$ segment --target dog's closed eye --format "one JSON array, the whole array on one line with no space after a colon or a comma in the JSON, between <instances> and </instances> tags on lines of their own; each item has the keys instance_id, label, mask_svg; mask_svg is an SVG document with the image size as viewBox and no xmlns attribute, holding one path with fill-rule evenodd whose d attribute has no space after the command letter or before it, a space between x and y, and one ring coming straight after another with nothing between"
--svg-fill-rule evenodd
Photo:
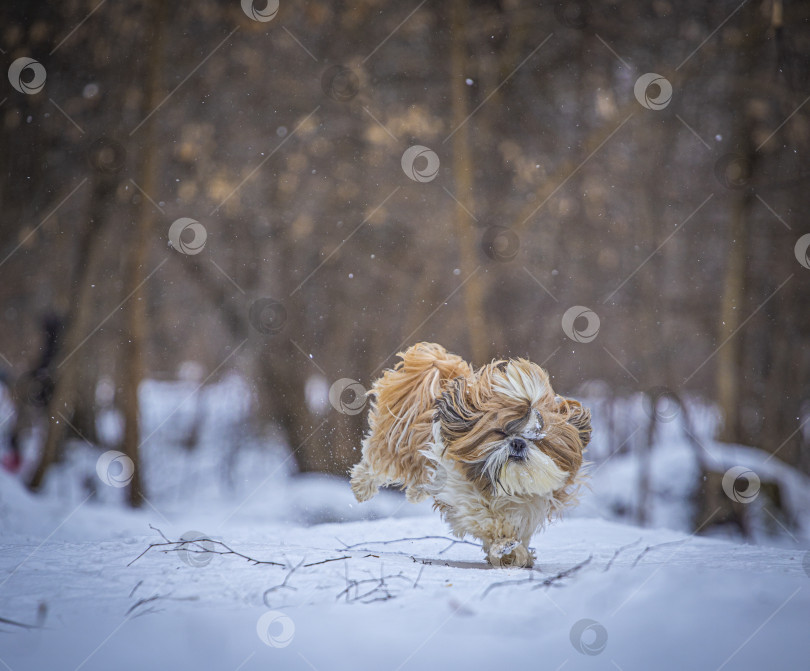
<instances>
[{"instance_id":1,"label":"dog's closed eye","mask_svg":"<svg viewBox=\"0 0 810 671\"><path fill-rule=\"evenodd\" d=\"M530 408L524 415L517 419L511 421L506 424L503 431L508 435L517 434L524 430L524 429L529 422L532 416L532 411Z\"/></svg>"}]
</instances>

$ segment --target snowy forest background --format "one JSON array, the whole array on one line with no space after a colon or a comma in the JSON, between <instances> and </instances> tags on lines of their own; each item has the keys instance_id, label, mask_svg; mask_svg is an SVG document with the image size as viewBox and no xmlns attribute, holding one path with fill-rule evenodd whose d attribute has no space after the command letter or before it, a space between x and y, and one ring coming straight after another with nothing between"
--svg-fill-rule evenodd
<instances>
[{"instance_id":1,"label":"snowy forest background","mask_svg":"<svg viewBox=\"0 0 810 671\"><path fill-rule=\"evenodd\" d=\"M495 357L528 357L549 370L557 391L583 400L593 411L592 486L573 515L806 551L810 545L810 236L807 156L810 146L810 4L777 0L737 2L528 2L520 0L289 3L209 0L191 2L70 0L63 2L7 2L0 6L0 60L10 72L0 89L0 529L7 539L49 533L61 519L43 511L88 506L98 512L140 507L150 523L170 529L173 516L194 511L215 537L210 515L252 511L252 523L317 524L430 514L390 492L364 507L353 503L345 472L357 459L367 411L364 392L401 349L420 340L435 341L479 365Z\"/></svg>"},{"instance_id":2,"label":"snowy forest background","mask_svg":"<svg viewBox=\"0 0 810 671\"><path fill-rule=\"evenodd\" d=\"M806 475L810 472L808 378L810 367L810 284L793 248L806 230L808 122L806 96L810 10L800 3L748 2L698 50L699 43L729 14L723 4L562 3L480 2L452 14L451 3L426 3L379 45L406 16L375 3L282 5L273 21L252 21L236 2L107 3L67 36L92 7L87 3L9 3L1 10L5 59L28 55L48 66L45 89L30 96L5 86L2 108L1 349L7 383L29 418L19 431L34 442L22 472L37 487L82 438L95 446L121 449L139 465L151 442L180 442L192 453L206 431L208 413L191 409L208 387L233 374L243 380L251 404L223 455L253 437L290 448L297 471L343 474L357 459L365 412L335 412L326 395L333 382L351 378L367 388L399 349L419 340L436 341L480 365L493 357L526 356L550 369L558 388L599 404L591 460L619 452L642 454L656 441L650 414L627 417L626 404L694 402L716 410L717 420L702 437L758 447ZM143 379L193 382L194 395L158 436L136 425L139 387ZM400 167L403 151L416 143L435 150L442 164L431 182L412 181ZM634 81L650 70L672 82L672 101L663 109L645 109L634 96ZM207 237L202 252L184 255L169 247L169 226L182 216L200 221ZM562 316L573 306L586 306L598 316L597 337L576 343L561 328ZM138 506L153 488L148 463L136 468L129 501ZM36 376L47 346L44 321L64 323L56 350ZM101 415L112 412L127 429L99 436ZM6 434L16 421L6 412Z\"/></svg>"}]
</instances>

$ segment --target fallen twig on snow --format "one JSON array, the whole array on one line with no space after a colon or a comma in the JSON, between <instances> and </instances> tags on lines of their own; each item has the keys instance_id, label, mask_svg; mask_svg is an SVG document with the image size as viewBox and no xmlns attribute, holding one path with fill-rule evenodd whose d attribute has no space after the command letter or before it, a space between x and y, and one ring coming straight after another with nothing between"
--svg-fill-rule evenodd
<instances>
[{"instance_id":1,"label":"fallen twig on snow","mask_svg":"<svg viewBox=\"0 0 810 671\"><path fill-rule=\"evenodd\" d=\"M681 539L681 540L666 542L657 544L650 546L645 547L643 551L638 555L632 565L632 567L635 567L646 553L652 550L662 547L670 545L678 545L683 543L688 539Z\"/></svg>"},{"instance_id":2,"label":"fallen twig on snow","mask_svg":"<svg viewBox=\"0 0 810 671\"><path fill-rule=\"evenodd\" d=\"M610 568L621 552L634 546L641 542L642 538L640 536L637 540L632 543L619 547L608 562L603 572L607 572Z\"/></svg>"},{"instance_id":3,"label":"fallen twig on snow","mask_svg":"<svg viewBox=\"0 0 810 671\"><path fill-rule=\"evenodd\" d=\"M174 597L170 595L165 595L155 594L153 595L139 600L126 611L125 616L128 616L141 606L161 600L184 601L195 601L199 600L199 596L179 597ZM150 613L157 612L155 609L149 608L135 615L136 617Z\"/></svg>"},{"instance_id":4,"label":"fallen twig on snow","mask_svg":"<svg viewBox=\"0 0 810 671\"><path fill-rule=\"evenodd\" d=\"M550 577L539 581L535 579L536 570L531 571L529 578L516 580L496 582L488 586L481 597L482 599L487 596L489 592L498 587L505 586L533 583L532 589L538 589L544 587L548 587L574 574L591 562L593 555L590 555L587 559L567 569L565 569Z\"/></svg>"},{"instance_id":5,"label":"fallen twig on snow","mask_svg":"<svg viewBox=\"0 0 810 671\"><path fill-rule=\"evenodd\" d=\"M422 558L416 558L415 556L411 555L410 557L414 563L420 563L423 565L433 565L434 561L426 559Z\"/></svg>"},{"instance_id":6,"label":"fallen twig on snow","mask_svg":"<svg viewBox=\"0 0 810 671\"><path fill-rule=\"evenodd\" d=\"M164 553L181 551L190 553L201 554L232 555L242 558L254 565L271 565L284 567L285 565L281 563L271 561L259 560L234 550L223 542L207 538L201 538L190 540L171 541L158 529L150 524L151 528L159 533L165 542L161 543L152 543L141 553L126 566L129 567L153 548L167 547L168 548L160 551ZM223 548L221 550L206 547L201 543L207 543Z\"/></svg>"},{"instance_id":7,"label":"fallen twig on snow","mask_svg":"<svg viewBox=\"0 0 810 671\"><path fill-rule=\"evenodd\" d=\"M143 580L139 580L136 584L131 591L128 598L132 598L139 587L143 584Z\"/></svg>"},{"instance_id":8,"label":"fallen twig on snow","mask_svg":"<svg viewBox=\"0 0 810 671\"><path fill-rule=\"evenodd\" d=\"M424 565L422 565L415 581L414 580L413 588L416 589L421 578L422 574L424 570Z\"/></svg>"},{"instance_id":9,"label":"fallen twig on snow","mask_svg":"<svg viewBox=\"0 0 810 671\"><path fill-rule=\"evenodd\" d=\"M33 629L38 628L38 626L25 623L17 622L17 621L2 617L0 617L0 624L5 624L27 629Z\"/></svg>"},{"instance_id":10,"label":"fallen twig on snow","mask_svg":"<svg viewBox=\"0 0 810 671\"><path fill-rule=\"evenodd\" d=\"M454 539L443 536L429 535L431 536L412 537L379 541L365 541L350 545L347 544L340 539L336 537L339 542L344 545L344 549L353 549L361 546L379 544L385 545L395 543L411 541L432 540L444 540L450 543L446 548L440 550L438 554L442 554L448 550L456 544L464 544L471 545L475 547L481 547L481 544L465 540Z\"/></svg>"},{"instance_id":11,"label":"fallen twig on snow","mask_svg":"<svg viewBox=\"0 0 810 671\"><path fill-rule=\"evenodd\" d=\"M414 582L402 573L384 575L382 562L380 568L380 577L357 580L348 578L348 563L346 567L346 586L336 597L336 601L345 596L346 603L353 603L358 601L365 604L381 601L386 601L397 597L391 590L391 586L385 581L399 578L411 583L415 589L422 571ZM359 587L373 583L373 588L361 592Z\"/></svg>"},{"instance_id":12,"label":"fallen twig on snow","mask_svg":"<svg viewBox=\"0 0 810 671\"><path fill-rule=\"evenodd\" d=\"M341 560L350 559L351 557L347 555L347 556L326 559L324 560L303 565L305 568L318 565Z\"/></svg>"},{"instance_id":13,"label":"fallen twig on snow","mask_svg":"<svg viewBox=\"0 0 810 671\"><path fill-rule=\"evenodd\" d=\"M5 624L27 629L36 629L43 628L47 615L47 605L45 601L40 601L37 608L36 620L36 624L31 624L19 622L8 618L0 617L0 624Z\"/></svg>"},{"instance_id":14,"label":"fallen twig on snow","mask_svg":"<svg viewBox=\"0 0 810 671\"><path fill-rule=\"evenodd\" d=\"M267 589L263 594L263 601L268 608L272 608L273 606L267 602L267 595L275 591L282 589L288 589L293 591L297 591L297 588L287 585L287 582L297 569L301 568L304 564L305 559L303 557L300 562L296 566L292 567L286 575L282 583Z\"/></svg>"}]
</instances>

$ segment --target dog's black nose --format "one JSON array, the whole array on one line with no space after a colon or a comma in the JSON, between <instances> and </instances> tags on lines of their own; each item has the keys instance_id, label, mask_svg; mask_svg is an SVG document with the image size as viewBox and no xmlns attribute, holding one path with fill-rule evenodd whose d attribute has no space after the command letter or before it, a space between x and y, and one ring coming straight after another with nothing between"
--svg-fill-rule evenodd
<instances>
[{"instance_id":1,"label":"dog's black nose","mask_svg":"<svg viewBox=\"0 0 810 671\"><path fill-rule=\"evenodd\" d=\"M521 438L512 438L510 442L510 447L512 452L516 454L522 454L526 450L527 446L526 441Z\"/></svg>"}]
</instances>

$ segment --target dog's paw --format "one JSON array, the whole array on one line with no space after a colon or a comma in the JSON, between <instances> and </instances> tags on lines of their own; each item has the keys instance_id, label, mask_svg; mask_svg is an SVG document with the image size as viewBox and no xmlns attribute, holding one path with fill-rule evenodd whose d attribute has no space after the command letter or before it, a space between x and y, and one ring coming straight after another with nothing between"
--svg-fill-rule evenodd
<instances>
[{"instance_id":1,"label":"dog's paw","mask_svg":"<svg viewBox=\"0 0 810 671\"><path fill-rule=\"evenodd\" d=\"M520 545L520 541L513 539L505 539L491 544L489 551L490 556L502 557L503 556L511 553L514 549Z\"/></svg>"},{"instance_id":2,"label":"dog's paw","mask_svg":"<svg viewBox=\"0 0 810 671\"><path fill-rule=\"evenodd\" d=\"M512 539L507 539L492 544L489 549L487 556L489 563L495 567L507 567L530 568L534 565L535 555L533 551L527 548L520 541Z\"/></svg>"},{"instance_id":3,"label":"dog's paw","mask_svg":"<svg viewBox=\"0 0 810 671\"><path fill-rule=\"evenodd\" d=\"M352 478L351 483L351 488L358 502L363 502L368 500L375 496L378 491L378 486L372 480L359 478Z\"/></svg>"},{"instance_id":4,"label":"dog's paw","mask_svg":"<svg viewBox=\"0 0 810 671\"><path fill-rule=\"evenodd\" d=\"M364 460L354 466L350 471L350 482L351 488L358 502L363 502L368 500L375 496L379 490L380 483L365 460Z\"/></svg>"}]
</instances>

